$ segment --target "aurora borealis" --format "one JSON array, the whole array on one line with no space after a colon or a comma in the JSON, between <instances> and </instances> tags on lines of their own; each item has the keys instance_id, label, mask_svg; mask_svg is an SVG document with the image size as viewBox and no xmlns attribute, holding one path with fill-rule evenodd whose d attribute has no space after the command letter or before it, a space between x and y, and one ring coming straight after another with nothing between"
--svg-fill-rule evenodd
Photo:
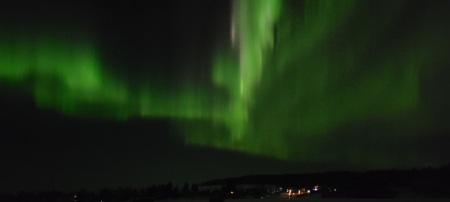
<instances>
[{"instance_id":1,"label":"aurora borealis","mask_svg":"<svg viewBox=\"0 0 450 202\"><path fill-rule=\"evenodd\" d=\"M378 1L334 0L235 0L221 4L226 16L210 22L185 9L186 25L179 16L167 21L168 11L156 13L157 8L133 18L134 9L143 5L133 4L131 11L123 11L123 16L112 20L99 13L109 10L99 6L86 17L78 19L76 10L69 14L36 12L34 20L28 15L4 13L0 30L0 83L8 88L19 89L32 98L37 108L54 111L66 117L75 117L87 121L115 121L126 123L138 118L153 123L157 120L167 120L171 128L182 133L176 139L188 146L201 146L287 161L345 165L351 168L382 168L438 165L450 161L442 153L449 150L443 144L448 138L450 116L449 73L450 29L445 1L432 1L425 3L414 0ZM170 28L181 32L166 37L165 29ZM198 21L209 25L198 25L195 31L188 30ZM191 7L202 10L200 3L192 3ZM110 20L111 28L105 28L105 19ZM185 37L195 42L179 43ZM170 63L171 57L182 58ZM81 4L89 10L92 4ZM209 15L216 11L203 11ZM91 23L91 18L101 19ZM138 37L150 33L148 37ZM147 23L149 28L142 28Z\"/></svg>"},{"instance_id":2,"label":"aurora borealis","mask_svg":"<svg viewBox=\"0 0 450 202\"><path fill-rule=\"evenodd\" d=\"M406 136L416 138L438 128L421 123L426 106L420 85L428 82L421 77L420 72L434 72L430 59L444 60L436 56L447 49L441 31L426 24L397 25L404 19L399 15L410 2L406 1L384 2L380 5L350 1L305 1L301 3L270 1L266 3L250 1L240 1L234 5L232 44L235 56L227 58L219 57L214 70L215 81L220 84L224 83L231 97L230 108L225 118L227 127L224 132L219 129L206 137L201 134L210 133L200 129L187 138L189 142L212 145L222 148L234 149L286 159L310 160L312 154L320 161L347 161L367 165L395 166L399 164L408 164L417 160L406 157L417 158L422 155L414 153L393 155L396 145L384 145L383 138L393 138L395 143ZM339 138L352 139L366 146L380 145L385 151L369 152L361 152L359 146L341 142ZM349 124L355 129L359 127L371 129L353 134L342 127ZM341 143L333 154L320 152ZM370 6L378 6L376 11L368 11ZM429 158L419 160L430 163L434 161ZM409 145L411 150L417 149L418 145ZM341 130L350 133L352 137L342 134ZM364 143L361 139L369 138L370 142ZM292 3L288 6L283 7L281 3ZM390 40L390 35L399 35ZM397 29L402 29L402 33L397 33ZM446 130L444 125L440 125L441 129ZM238 82L225 83L230 80ZM297 14L301 10L302 15ZM400 28L394 26L405 26Z\"/></svg>"}]
</instances>

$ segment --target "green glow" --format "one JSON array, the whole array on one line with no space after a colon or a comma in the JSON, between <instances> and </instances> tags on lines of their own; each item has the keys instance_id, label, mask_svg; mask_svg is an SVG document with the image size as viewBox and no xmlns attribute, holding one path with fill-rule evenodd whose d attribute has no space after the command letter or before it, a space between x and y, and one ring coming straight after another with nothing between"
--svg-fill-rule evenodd
<instances>
[{"instance_id":1,"label":"green glow","mask_svg":"<svg viewBox=\"0 0 450 202\"><path fill-rule=\"evenodd\" d=\"M0 36L0 80L31 87L37 106L55 109L65 114L75 116L111 118L125 120L130 117L171 118L176 121L187 120L179 125L185 132L186 144L204 145L285 159L320 161L343 161L365 165L392 165L403 161L410 162L414 160L399 156L388 158L390 149L381 154L372 151L356 153L362 146L343 143L339 139L352 128L365 128L388 122L385 126L359 134L380 143L382 138L397 138L402 134L427 131L426 127L417 126L424 107L421 101L421 73L431 71L429 59L442 60L435 54L447 50L437 37L428 33L439 28L418 24L429 29L413 30L394 39L386 39L395 34L395 23L400 24L399 14L409 1L387 1L381 4L352 0L313 0L299 1L263 0L233 1L230 43L227 47L218 47L217 53L212 60L211 82L204 89L196 88L200 84L183 83L176 89L161 85L151 79L140 84L131 78L125 78L108 71L107 63L102 60L93 38L78 39L57 37L43 32L38 37L10 36ZM336 144L343 144L338 152L333 150ZM360 144L370 145L370 141Z\"/></svg>"},{"instance_id":2,"label":"green glow","mask_svg":"<svg viewBox=\"0 0 450 202\"><path fill-rule=\"evenodd\" d=\"M384 120L388 125L363 133L399 140L397 136L411 135L415 136L421 132L416 131L419 118L420 96L420 72L425 66L432 53L425 51L433 47L444 47L431 41L429 36L418 40L424 33L417 32L405 35L400 41L389 41L390 44L380 47L381 39L390 34L391 25L407 1L385 2L372 11L368 11L371 5L360 1L346 0L303 1L302 10L297 7L282 6L286 1L235 1L233 13L232 48L228 53L221 52L214 60L213 80L215 84L227 90L230 96L228 108L224 113L222 124L209 127L204 123L200 126L190 125L185 127L188 132L187 142L281 158L323 162L340 161L363 165L389 166L413 162L401 155L390 158L393 145L388 145L384 152L375 151L361 152L357 146L339 141L339 136L348 141L350 137L343 135L348 128L370 127ZM366 17L368 21L373 20L376 24L359 21L358 17ZM362 144L378 144L379 140ZM361 138L378 139L378 137L362 137ZM407 125L395 130L398 125ZM408 156L421 156L416 153Z\"/></svg>"},{"instance_id":3,"label":"green glow","mask_svg":"<svg viewBox=\"0 0 450 202\"><path fill-rule=\"evenodd\" d=\"M4 37L0 52L0 78L6 81L31 86L37 106L47 108L54 108L67 115L93 117L126 119L132 116L154 117L201 118L209 115L210 110L205 104L206 100L202 97L197 98L196 93L202 91L186 87L178 92L169 92L164 89L159 89L147 84L140 86L140 89L131 89L131 83L119 79L108 73L100 60L96 50L91 41L81 42L74 39L47 37L39 37L32 40L28 38L11 39Z\"/></svg>"}]
</instances>

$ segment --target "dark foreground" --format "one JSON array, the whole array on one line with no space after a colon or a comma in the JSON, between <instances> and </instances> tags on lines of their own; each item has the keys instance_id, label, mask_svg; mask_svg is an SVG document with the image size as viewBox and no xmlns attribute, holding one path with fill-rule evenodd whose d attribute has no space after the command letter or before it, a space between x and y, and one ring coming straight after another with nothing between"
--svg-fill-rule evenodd
<instances>
[{"instance_id":1,"label":"dark foreground","mask_svg":"<svg viewBox=\"0 0 450 202\"><path fill-rule=\"evenodd\" d=\"M303 174L265 175L259 175L220 179L213 180L199 184L190 184L186 183L182 186L178 186L171 183L160 185L154 185L144 188L117 188L113 189L107 188L95 191L91 191L83 189L75 192L48 191L32 192L21 191L14 193L0 193L0 202L16 201L21 202L87 202L96 201L100 202L113 201L145 202L156 201L200 201L221 202L228 201L245 202L266 200L273 201L299 200L306 201L370 201L374 200L403 201L414 199L415 201L438 200L448 201L450 197L450 164L440 167L403 170L382 170L362 172L350 172L346 171Z\"/></svg>"}]
</instances>

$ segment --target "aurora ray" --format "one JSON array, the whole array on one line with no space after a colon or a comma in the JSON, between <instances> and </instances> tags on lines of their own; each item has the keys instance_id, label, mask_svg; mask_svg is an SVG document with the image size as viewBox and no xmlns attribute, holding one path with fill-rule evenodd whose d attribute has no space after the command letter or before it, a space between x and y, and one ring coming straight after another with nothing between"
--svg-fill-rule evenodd
<instances>
[{"instance_id":1,"label":"aurora ray","mask_svg":"<svg viewBox=\"0 0 450 202\"><path fill-rule=\"evenodd\" d=\"M444 40L428 32L413 31L403 34L401 40L391 41L385 37L393 34L392 24L400 23L402 19L398 13L405 12L403 8L412 2L402 1L375 3L365 3L351 0L345 1L277 1L263 2L257 5L256 1L234 1L231 34L231 47L217 56L214 61L213 78L216 84L226 89L230 96L229 108L223 117L225 127L215 124L208 128L204 122L199 126L187 126L187 141L194 144L211 145L220 148L243 151L251 153L305 161L347 162L370 166L393 166L399 164L407 164L416 160L405 158L405 154L390 156L396 145L379 142L384 138L391 138L394 142L401 141L402 133L417 137L431 129L420 122L420 110L427 106L421 106L420 84L421 80L420 72L430 68L427 58L432 57L433 52L446 49L438 42ZM358 128L374 128L367 132L375 142L365 142L360 144L367 145L379 144L385 148L385 152L360 152L360 147L338 140L355 138L354 132L347 134L348 127L359 130ZM319 152L329 151L328 146L338 144L343 144L337 148L348 148L330 153ZM420 155L421 150L413 150L419 146L408 143L408 147L417 153L408 156L414 158ZM413 26L404 29L414 30ZM383 52L375 52L381 48ZM446 126L440 125L441 130ZM433 51L431 47L438 48Z\"/></svg>"}]
</instances>

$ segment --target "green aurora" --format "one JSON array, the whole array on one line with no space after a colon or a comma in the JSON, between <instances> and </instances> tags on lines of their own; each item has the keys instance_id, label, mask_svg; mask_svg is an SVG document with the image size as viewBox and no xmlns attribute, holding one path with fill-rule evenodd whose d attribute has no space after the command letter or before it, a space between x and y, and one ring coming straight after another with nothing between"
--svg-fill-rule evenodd
<instances>
[{"instance_id":1,"label":"green aurora","mask_svg":"<svg viewBox=\"0 0 450 202\"><path fill-rule=\"evenodd\" d=\"M429 11L424 11L412 19L406 19L407 7L412 1L309 0L301 1L261 0L255 1L232 1L232 7L229 42L226 46L218 46L215 57L211 59L211 82L206 84L187 82L179 84L177 88L161 85L151 76L144 82L108 70L108 65L112 62L103 60L94 37L84 37L60 36L44 29L32 34L0 34L0 81L26 88L33 96L38 107L53 109L69 116L92 118L126 120L133 117L170 119L183 133L186 144L209 146L290 160L318 162L341 162L363 166L389 167L398 165L435 164L441 160L429 156L417 140L424 139L424 134L448 132L445 119L435 122L430 121L438 109L447 106L448 95L435 100L428 99L443 92L432 91L433 74L444 72L445 52L449 50L444 28L438 23L433 24L427 23L436 17ZM402 149L397 148L401 141Z\"/></svg>"}]
</instances>

